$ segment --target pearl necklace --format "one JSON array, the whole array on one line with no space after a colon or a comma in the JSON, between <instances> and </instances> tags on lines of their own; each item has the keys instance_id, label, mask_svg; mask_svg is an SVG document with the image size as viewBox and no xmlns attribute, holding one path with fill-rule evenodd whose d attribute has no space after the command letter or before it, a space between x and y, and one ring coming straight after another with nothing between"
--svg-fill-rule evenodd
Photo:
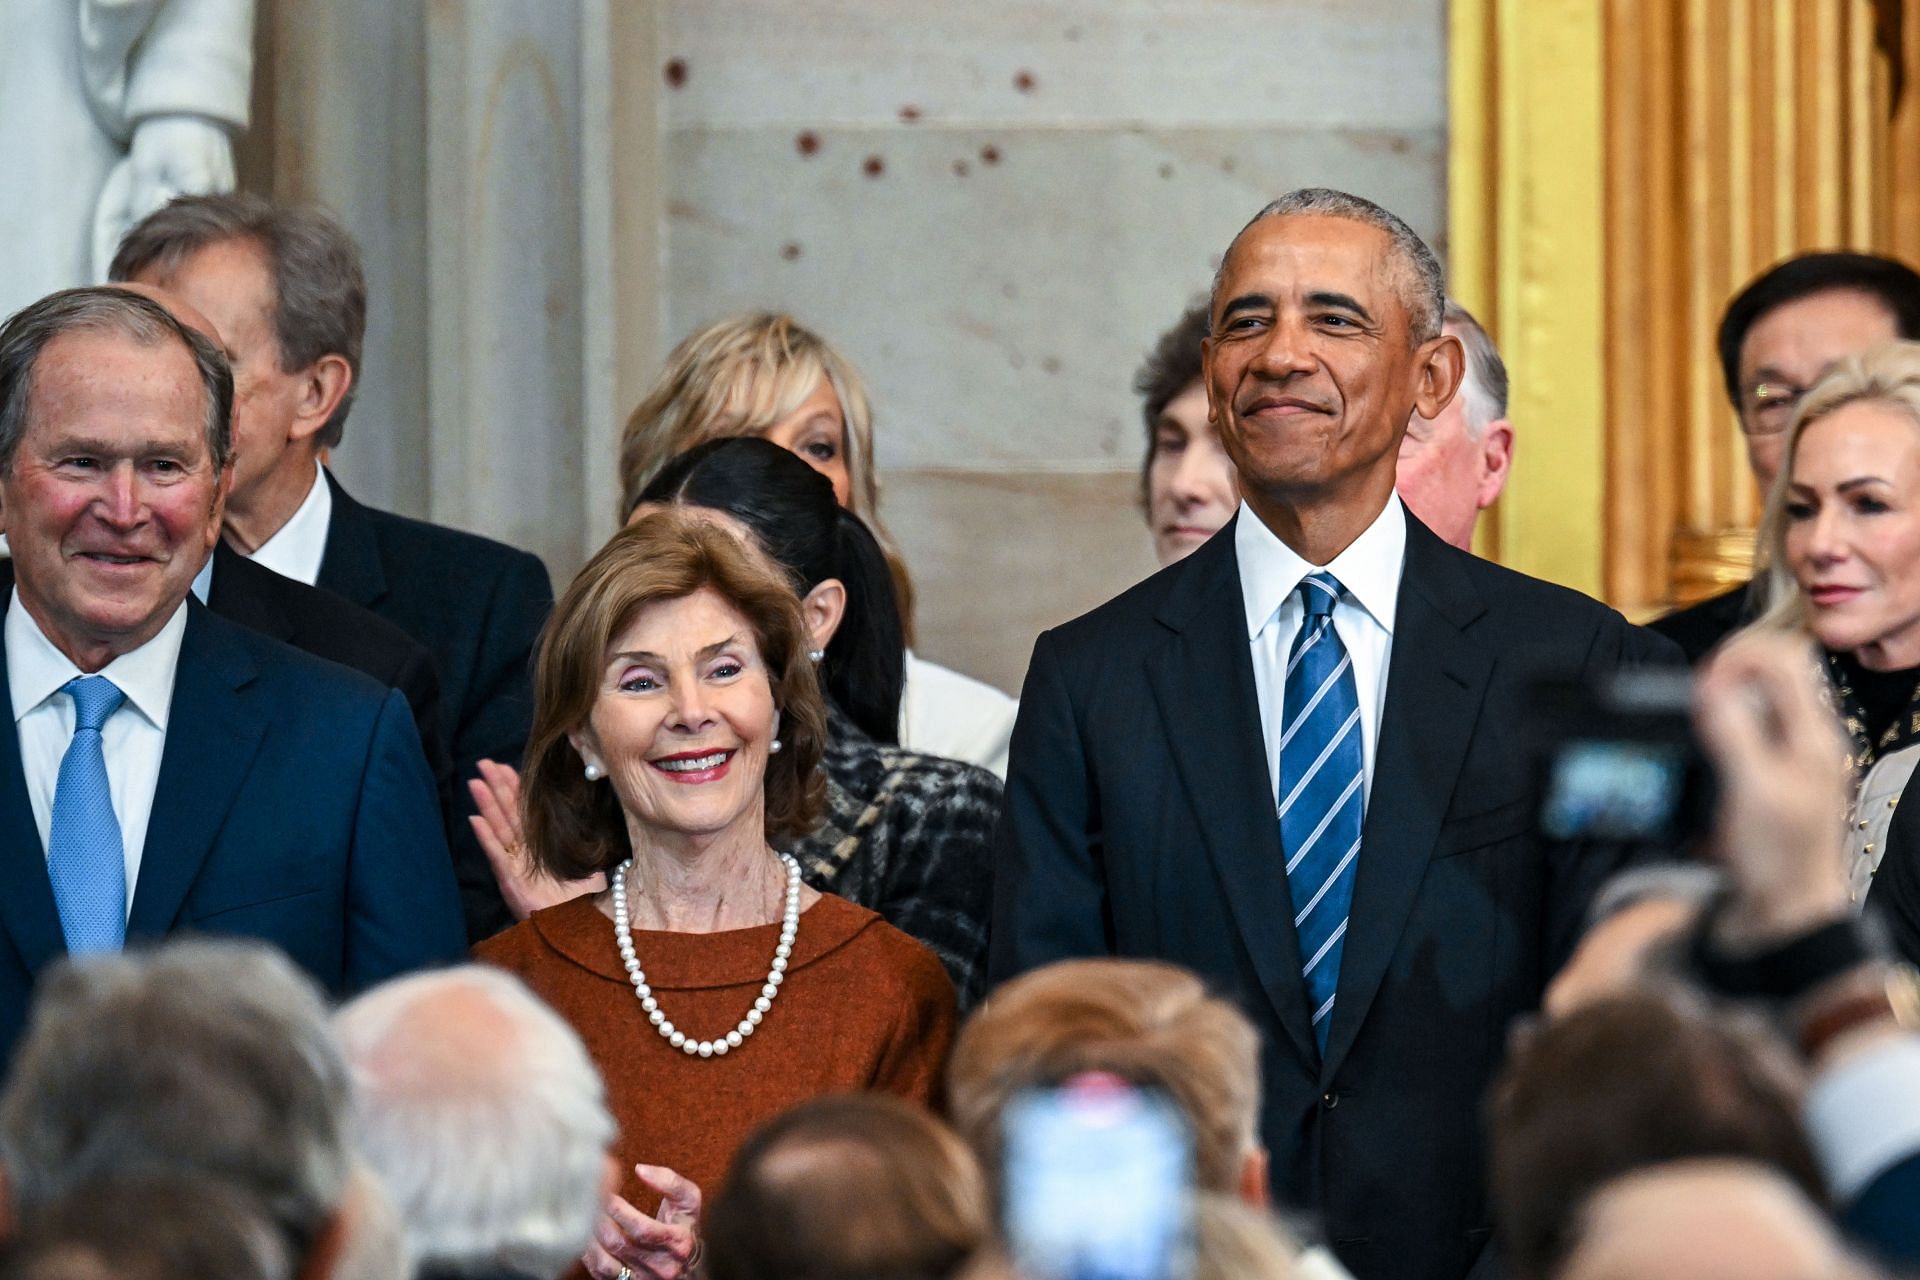
<instances>
[{"instance_id":1,"label":"pearl necklace","mask_svg":"<svg viewBox=\"0 0 1920 1280\"><path fill-rule=\"evenodd\" d=\"M787 881L782 929L767 979L752 1007L734 1029L713 1040L695 1040L674 1026L658 1005L635 955L625 888L627 870L633 865L631 857L614 871L612 886L617 944L622 961L636 995L656 1031L674 1047L693 1057L710 1058L738 1049L764 1019L783 981L798 928L801 872L798 862L789 854L778 853L779 860L785 865Z\"/></svg>"}]
</instances>

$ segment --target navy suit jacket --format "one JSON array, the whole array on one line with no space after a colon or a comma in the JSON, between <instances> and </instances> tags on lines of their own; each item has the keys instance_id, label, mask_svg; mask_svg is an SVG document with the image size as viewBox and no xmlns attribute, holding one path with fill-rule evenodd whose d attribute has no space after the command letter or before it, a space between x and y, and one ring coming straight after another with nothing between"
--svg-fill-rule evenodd
<instances>
[{"instance_id":1,"label":"navy suit jacket","mask_svg":"<svg viewBox=\"0 0 1920 1280\"><path fill-rule=\"evenodd\" d=\"M331 993L342 996L414 968L461 960L466 953L457 897L434 788L406 699L354 671L317 659L215 615L190 598L165 745L128 925L129 946L184 931L252 937L281 947ZM66 950L22 769L17 729L0 733L0 1061L8 1060L20 1035L37 975ZM0 637L0 706L11 705Z\"/></svg>"},{"instance_id":2,"label":"navy suit jacket","mask_svg":"<svg viewBox=\"0 0 1920 1280\"><path fill-rule=\"evenodd\" d=\"M518 767L532 720L531 664L533 647L554 601L546 568L535 556L480 536L366 507L349 496L329 472L333 509L317 585L366 608L413 637L431 653L438 677L443 736L452 757L456 814L450 833L468 933L476 941L513 924L488 864L465 819L477 811L465 787L483 757Z\"/></svg>"},{"instance_id":3,"label":"navy suit jacket","mask_svg":"<svg viewBox=\"0 0 1920 1280\"><path fill-rule=\"evenodd\" d=\"M1262 1033L1263 1134L1278 1202L1319 1212L1333 1249L1360 1280L1458 1280L1477 1260L1491 1232L1484 1186L1481 1096L1503 1056L1510 1023L1536 1007L1546 981L1574 946L1591 891L1619 865L1620 855L1546 846L1534 835L1539 785L1522 738L1532 671L1609 667L1625 657L1679 656L1608 608L1574 592L1525 577L1450 547L1410 516L1382 719L1327 1053L1315 1048L1253 675L1232 524L1191 555L1089 614L1038 638L1022 695L997 846L990 966L996 981L1063 957L1106 954L1163 959L1191 968L1240 1005Z\"/></svg>"}]
</instances>

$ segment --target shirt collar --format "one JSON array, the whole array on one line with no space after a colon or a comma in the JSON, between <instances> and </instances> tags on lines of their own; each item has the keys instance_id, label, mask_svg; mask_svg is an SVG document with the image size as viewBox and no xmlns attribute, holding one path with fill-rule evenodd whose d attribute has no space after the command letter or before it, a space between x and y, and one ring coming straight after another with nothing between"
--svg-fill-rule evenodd
<instances>
[{"instance_id":1,"label":"shirt collar","mask_svg":"<svg viewBox=\"0 0 1920 1280\"><path fill-rule=\"evenodd\" d=\"M1406 545L1406 517L1398 494L1392 494L1376 519L1327 566L1314 566L1279 539L1242 500L1234 534L1249 640L1258 635L1310 573L1324 569L1337 578L1349 596L1391 635L1394 627Z\"/></svg>"},{"instance_id":2,"label":"shirt collar","mask_svg":"<svg viewBox=\"0 0 1920 1280\"><path fill-rule=\"evenodd\" d=\"M4 643L13 717L16 723L55 694L70 680L84 673L48 639L22 603L15 586L4 623ZM108 678L122 691L128 703L158 729L166 730L188 608L183 601L156 635L142 646L118 657L97 673Z\"/></svg>"},{"instance_id":3,"label":"shirt collar","mask_svg":"<svg viewBox=\"0 0 1920 1280\"><path fill-rule=\"evenodd\" d=\"M315 584L324 557L332 506L331 490L316 461L314 468L314 479L302 504L281 528L257 548L249 558L267 568L308 585Z\"/></svg>"}]
</instances>

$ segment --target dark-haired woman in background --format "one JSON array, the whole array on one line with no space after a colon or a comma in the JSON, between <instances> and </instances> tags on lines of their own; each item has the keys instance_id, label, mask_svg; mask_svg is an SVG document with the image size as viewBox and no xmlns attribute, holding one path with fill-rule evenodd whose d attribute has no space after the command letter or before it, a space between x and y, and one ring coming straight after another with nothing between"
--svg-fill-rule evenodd
<instances>
[{"instance_id":1,"label":"dark-haired woman in background","mask_svg":"<svg viewBox=\"0 0 1920 1280\"><path fill-rule=\"evenodd\" d=\"M866 525L836 502L831 483L789 452L762 440L736 437L699 445L667 463L639 496L633 516L667 505L700 510L747 541L780 569L800 597L829 708L823 768L828 784L822 826L784 846L799 860L807 884L867 907L932 949L948 969L964 1010L985 991L986 927L991 895L991 838L1001 799L1001 782L985 769L888 745L899 718L905 644L887 560ZM511 769L488 762L472 788L482 811L474 826L494 865L509 904L519 916L599 886L591 881L560 885L528 871L518 812L518 780Z\"/></svg>"}]
</instances>

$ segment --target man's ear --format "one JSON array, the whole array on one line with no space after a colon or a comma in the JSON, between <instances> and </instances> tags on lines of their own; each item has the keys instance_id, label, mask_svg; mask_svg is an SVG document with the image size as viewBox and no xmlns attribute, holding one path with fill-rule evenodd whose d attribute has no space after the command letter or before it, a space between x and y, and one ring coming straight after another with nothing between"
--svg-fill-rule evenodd
<instances>
[{"instance_id":1,"label":"man's ear","mask_svg":"<svg viewBox=\"0 0 1920 1280\"><path fill-rule=\"evenodd\" d=\"M844 617L848 599L845 585L836 578L827 578L815 585L802 600L803 612L807 626L810 649L823 651L829 646Z\"/></svg>"},{"instance_id":2,"label":"man's ear","mask_svg":"<svg viewBox=\"0 0 1920 1280\"><path fill-rule=\"evenodd\" d=\"M1419 346L1416 356L1418 372L1414 408L1423 417L1435 419L1459 391L1464 375L1465 361L1464 348L1457 338L1445 332Z\"/></svg>"},{"instance_id":3,"label":"man's ear","mask_svg":"<svg viewBox=\"0 0 1920 1280\"><path fill-rule=\"evenodd\" d=\"M346 396L354 381L353 368L343 356L330 353L319 358L302 373L299 399L294 420L289 429L289 439L295 442L306 442L319 433L325 426Z\"/></svg>"},{"instance_id":4,"label":"man's ear","mask_svg":"<svg viewBox=\"0 0 1920 1280\"><path fill-rule=\"evenodd\" d=\"M1213 357L1214 341L1210 333L1201 339L1201 369L1200 380L1207 402L1207 420L1218 431L1220 423L1216 406L1210 370Z\"/></svg>"},{"instance_id":5,"label":"man's ear","mask_svg":"<svg viewBox=\"0 0 1920 1280\"><path fill-rule=\"evenodd\" d=\"M1481 510L1491 506L1499 497L1510 475L1514 443L1514 432L1510 422L1503 418L1489 423L1483 428L1479 444L1483 469L1476 496L1477 505Z\"/></svg>"}]
</instances>

